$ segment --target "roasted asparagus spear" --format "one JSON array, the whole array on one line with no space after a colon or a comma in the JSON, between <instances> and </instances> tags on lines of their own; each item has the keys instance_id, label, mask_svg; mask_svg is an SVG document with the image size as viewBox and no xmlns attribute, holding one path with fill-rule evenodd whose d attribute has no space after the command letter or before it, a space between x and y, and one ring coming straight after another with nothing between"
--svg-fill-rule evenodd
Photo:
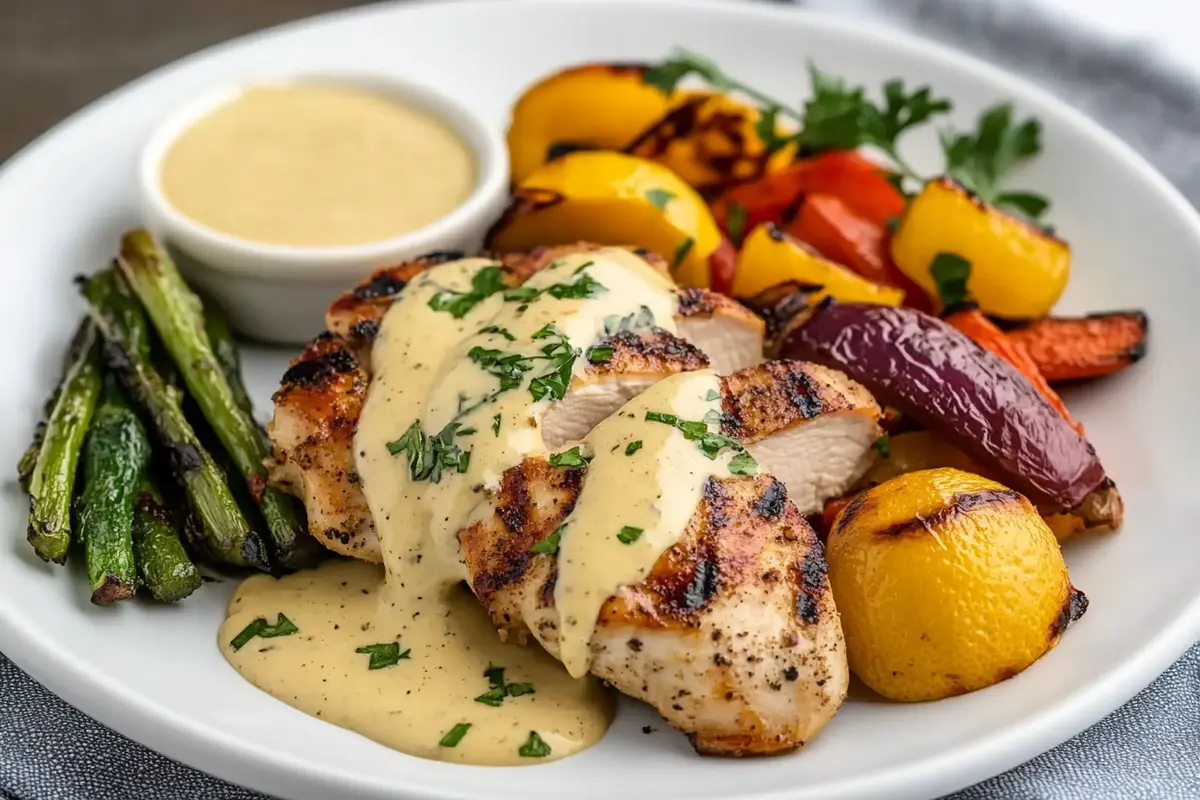
<instances>
[{"instance_id":1,"label":"roasted asparagus spear","mask_svg":"<svg viewBox=\"0 0 1200 800\"><path fill-rule=\"evenodd\" d=\"M49 562L64 563L71 539L71 504L80 453L101 387L100 345L95 325L86 322L72 346L73 354L46 421L28 477L31 508L28 527L28 538L38 555ZM23 465L29 467L28 458L22 458Z\"/></svg>"},{"instance_id":2,"label":"roasted asparagus spear","mask_svg":"<svg viewBox=\"0 0 1200 800\"><path fill-rule=\"evenodd\" d=\"M267 485L263 462L270 452L248 408L228 380L207 333L201 301L188 286L167 254L158 247L149 233L136 229L123 237L119 259L121 269L146 310L165 346L183 375L188 390L236 465L262 512L273 547L276 561L284 568L298 568L310 565L318 555L319 548L307 533L303 519L293 498Z\"/></svg>"},{"instance_id":3,"label":"roasted asparagus spear","mask_svg":"<svg viewBox=\"0 0 1200 800\"><path fill-rule=\"evenodd\" d=\"M172 470L182 485L203 526L206 545L215 558L235 565L268 568L268 560L261 536L251 529L213 459L203 447L182 411L176 394L138 352L136 327L146 322L130 322L135 315L124 315L121 308L137 307L119 275L107 271L94 277L85 288L92 316L106 341L105 354L110 367L117 372L128 390L147 412L163 445L167 448Z\"/></svg>"},{"instance_id":4,"label":"roasted asparagus spear","mask_svg":"<svg viewBox=\"0 0 1200 800\"><path fill-rule=\"evenodd\" d=\"M252 415L252 404L241 376L241 364L240 353L232 332L223 316L216 309L206 305L203 309L204 313L204 326L214 355L229 385L233 398L237 405L248 413Z\"/></svg>"},{"instance_id":5,"label":"roasted asparagus spear","mask_svg":"<svg viewBox=\"0 0 1200 800\"><path fill-rule=\"evenodd\" d=\"M172 602L182 599L197 590L202 583L201 574L188 556L181 542L176 522L164 504L162 496L157 487L150 479L144 479L135 506L133 524L133 543L141 582L159 602Z\"/></svg>"},{"instance_id":6,"label":"roasted asparagus spear","mask_svg":"<svg viewBox=\"0 0 1200 800\"><path fill-rule=\"evenodd\" d=\"M137 580L132 533L134 505L151 453L150 443L140 421L128 403L114 375L106 375L100 402L92 418L84 448L84 485L77 502L79 536L85 546L87 571L94 604L106 604L133 596L136 592Z\"/></svg>"}]
</instances>

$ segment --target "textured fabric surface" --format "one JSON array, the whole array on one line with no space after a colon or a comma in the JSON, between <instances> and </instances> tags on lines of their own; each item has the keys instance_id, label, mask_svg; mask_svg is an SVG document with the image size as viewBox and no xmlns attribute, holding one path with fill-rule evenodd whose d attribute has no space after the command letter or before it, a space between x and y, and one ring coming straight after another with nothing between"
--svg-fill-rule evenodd
<instances>
[{"instance_id":1,"label":"textured fabric surface","mask_svg":"<svg viewBox=\"0 0 1200 800\"><path fill-rule=\"evenodd\" d=\"M1141 152L1180 187L1195 204L1200 197L1200 82L1157 61L1152 50L1111 46L1086 37L1066 23L1017 4L942 0L810 0L806 5L874 15L994 61L1031 78L1101 121ZM1200 798L1200 648L1196 647L1134 700L1085 733L1007 773L954 795L955 800L1006 798L1061 800L1116 798ZM123 738L63 703L0 656L0 800L252 800L262 796L213 779L162 757Z\"/></svg>"}]
</instances>

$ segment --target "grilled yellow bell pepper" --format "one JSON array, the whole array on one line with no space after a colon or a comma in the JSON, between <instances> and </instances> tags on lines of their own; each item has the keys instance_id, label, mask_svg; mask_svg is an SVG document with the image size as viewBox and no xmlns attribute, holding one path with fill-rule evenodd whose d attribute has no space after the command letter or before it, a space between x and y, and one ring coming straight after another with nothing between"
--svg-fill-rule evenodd
<instances>
[{"instance_id":1,"label":"grilled yellow bell pepper","mask_svg":"<svg viewBox=\"0 0 1200 800\"><path fill-rule=\"evenodd\" d=\"M871 282L842 266L821 257L771 224L764 224L757 227L748 235L739 253L733 287L735 297L749 297L766 288L788 281L824 287L810 298L810 303L815 303L827 295L844 302L858 302L897 306L902 302L905 294L903 290Z\"/></svg>"},{"instance_id":2,"label":"grilled yellow bell pepper","mask_svg":"<svg viewBox=\"0 0 1200 800\"><path fill-rule=\"evenodd\" d=\"M486 247L499 252L526 251L542 245L570 244L581 241L610 245L641 246L666 258L674 277L680 284L709 287L711 272L722 273L721 259L729 258L727 273L732 271L732 256L703 198L673 172L657 163L614 152L600 151L577 151L545 164L520 184L508 209L486 236Z\"/></svg>"},{"instance_id":3,"label":"grilled yellow bell pepper","mask_svg":"<svg viewBox=\"0 0 1200 800\"><path fill-rule=\"evenodd\" d=\"M891 250L893 260L900 270L934 297L938 296L937 286L929 268L939 253L953 253L971 262L966 291L986 314L1012 319L1038 318L1048 314L1064 290L1069 276L1071 255L1067 244L1035 227L984 203L949 178L930 181L908 207L892 239Z\"/></svg>"}]
</instances>

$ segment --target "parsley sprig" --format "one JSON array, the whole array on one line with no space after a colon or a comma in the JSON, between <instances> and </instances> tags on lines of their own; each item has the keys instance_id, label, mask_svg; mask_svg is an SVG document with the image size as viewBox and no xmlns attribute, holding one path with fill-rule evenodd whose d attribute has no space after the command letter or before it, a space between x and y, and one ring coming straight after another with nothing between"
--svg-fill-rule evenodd
<instances>
[{"instance_id":1,"label":"parsley sprig","mask_svg":"<svg viewBox=\"0 0 1200 800\"><path fill-rule=\"evenodd\" d=\"M237 651L255 637L268 638L291 635L296 633L300 630L294 623L283 614L279 613L275 624L271 624L263 617L257 618L244 628L230 643L233 650Z\"/></svg>"},{"instance_id":2,"label":"parsley sprig","mask_svg":"<svg viewBox=\"0 0 1200 800\"><path fill-rule=\"evenodd\" d=\"M948 98L937 96L928 85L910 90L899 78L884 83L881 103L872 102L863 86L854 86L809 64L812 97L799 109L728 75L709 58L685 50L645 72L644 81L669 94L683 79L694 75L722 93L738 92L758 104L759 118L754 129L770 153L794 144L799 158L830 150L851 150L868 145L887 155L896 171L896 184L902 191L904 178L924 182L928 179L917 172L898 151L902 134L953 110L953 102ZM1050 205L1042 195L1024 191L1005 191L1000 188L1004 177L1015 167L1041 151L1040 126L1036 119L1014 120L1011 104L1000 104L980 115L975 132L962 133L949 129L940 132L946 174L991 204L1036 222ZM780 134L776 125L781 118L789 119L799 127L794 133Z\"/></svg>"}]
</instances>

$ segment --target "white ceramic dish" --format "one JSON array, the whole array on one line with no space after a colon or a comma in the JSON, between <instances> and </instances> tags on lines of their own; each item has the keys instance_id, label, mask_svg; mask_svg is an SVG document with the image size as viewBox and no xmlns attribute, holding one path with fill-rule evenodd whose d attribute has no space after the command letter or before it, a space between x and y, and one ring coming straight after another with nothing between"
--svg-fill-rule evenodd
<instances>
[{"instance_id":1,"label":"white ceramic dish","mask_svg":"<svg viewBox=\"0 0 1200 800\"><path fill-rule=\"evenodd\" d=\"M331 297L374 268L438 250L474 250L480 246L486 230L507 202L509 177L507 149L501 131L478 112L449 93L388 72L312 70L284 73L276 70L268 76L249 77L205 91L170 114L147 140L139 162L138 181L146 223L178 252L179 263L193 282L221 303L234 327L261 342L303 343L323 329L324 311ZM273 245L245 240L204 226L175 209L161 191L160 162L177 137L204 115L233 100L248 86L300 82L342 83L370 89L429 112L450 124L474 153L478 183L465 201L449 214L418 230L377 242L351 246L307 247Z\"/></svg>"},{"instance_id":2,"label":"white ceramic dish","mask_svg":"<svg viewBox=\"0 0 1200 800\"><path fill-rule=\"evenodd\" d=\"M1200 633L1200 537L1194 534L1200 507L1200 417L1193 413L1200 359L1193 345L1200 220L1168 183L1114 137L1046 95L994 69L925 42L774 6L656 0L524 1L375 6L301 23L202 53L134 83L69 120L19 155L0 172L0 333L5 334L7 387L0 399L0 464L15 464L49 387L78 306L68 277L106 262L122 229L138 223L136 169L141 144L178 99L274 65L406 74L457 94L499 127L519 89L550 69L587 59L650 60L680 44L707 54L766 90L790 98L804 91L805 61L875 87L894 76L932 85L957 100L960 125L988 104L1009 98L1045 123L1045 153L1019 180L1055 199L1052 220L1075 247L1075 274L1062 307L1067 312L1142 306L1154 319L1150 356L1132 370L1068 396L1128 502L1125 530L1066 547L1073 579L1091 598L1091 609L1053 652L1018 677L978 693L932 704L898 705L853 698L810 748L796 756L736 762L697 758L682 738L669 732L642 735L642 724L661 725L647 709L625 704L605 741L578 757L525 770L463 767L408 758L293 710L250 687L223 663L213 640L230 585L210 585L179 607L91 608L79 576L38 563L23 540L25 505L15 488L4 495L0 513L9 541L0 550L0 649L56 693L106 724L180 761L292 800L336 798L689 798L899 798L938 795L1000 772L1069 737L1129 698L1175 659ZM289 352L248 351L249 380L263 409ZM939 165L934 134L928 131L907 150L919 168Z\"/></svg>"}]
</instances>

